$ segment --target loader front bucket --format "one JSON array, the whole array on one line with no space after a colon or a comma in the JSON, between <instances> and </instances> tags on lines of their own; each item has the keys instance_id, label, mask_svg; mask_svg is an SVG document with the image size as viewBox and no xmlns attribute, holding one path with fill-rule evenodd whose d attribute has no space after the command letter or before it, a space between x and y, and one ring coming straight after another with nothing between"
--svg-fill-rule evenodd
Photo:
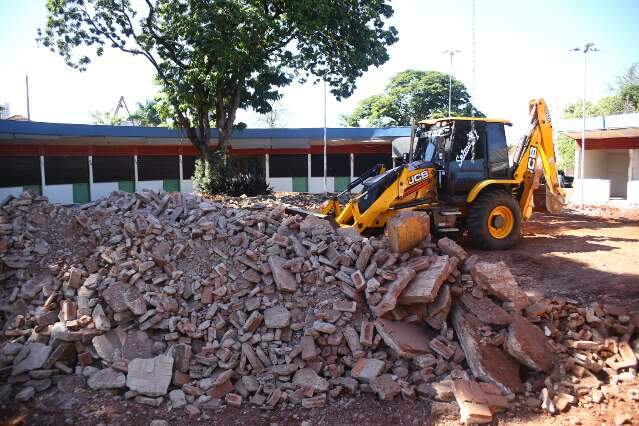
<instances>
[{"instance_id":1,"label":"loader front bucket","mask_svg":"<svg viewBox=\"0 0 639 426\"><path fill-rule=\"evenodd\" d=\"M323 214L323 213L291 206L287 206L285 209L286 213L291 214L298 214L304 217L311 215L324 220L328 221L331 226L335 229L339 228L334 216L332 215Z\"/></svg>"}]
</instances>

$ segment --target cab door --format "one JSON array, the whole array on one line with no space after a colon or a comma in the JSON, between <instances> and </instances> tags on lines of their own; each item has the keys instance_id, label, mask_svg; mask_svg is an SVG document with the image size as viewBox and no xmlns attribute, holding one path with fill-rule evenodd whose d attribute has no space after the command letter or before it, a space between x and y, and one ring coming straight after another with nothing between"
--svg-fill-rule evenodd
<instances>
[{"instance_id":1,"label":"cab door","mask_svg":"<svg viewBox=\"0 0 639 426\"><path fill-rule=\"evenodd\" d=\"M447 158L447 173L446 186L445 190L448 195L453 196L465 194L471 190L476 183L485 179L487 175L486 152L486 123L477 121L473 124L470 120L460 120L455 121L451 140Z\"/></svg>"}]
</instances>

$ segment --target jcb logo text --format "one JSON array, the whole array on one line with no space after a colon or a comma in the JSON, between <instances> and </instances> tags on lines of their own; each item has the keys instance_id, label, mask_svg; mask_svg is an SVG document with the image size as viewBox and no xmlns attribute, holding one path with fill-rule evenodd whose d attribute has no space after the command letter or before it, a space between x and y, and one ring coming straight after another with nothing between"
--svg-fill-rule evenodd
<instances>
[{"instance_id":1,"label":"jcb logo text","mask_svg":"<svg viewBox=\"0 0 639 426\"><path fill-rule=\"evenodd\" d=\"M408 185L410 186L420 182L428 179L428 172L426 171L421 171L423 172L410 176L408 179Z\"/></svg>"}]
</instances>

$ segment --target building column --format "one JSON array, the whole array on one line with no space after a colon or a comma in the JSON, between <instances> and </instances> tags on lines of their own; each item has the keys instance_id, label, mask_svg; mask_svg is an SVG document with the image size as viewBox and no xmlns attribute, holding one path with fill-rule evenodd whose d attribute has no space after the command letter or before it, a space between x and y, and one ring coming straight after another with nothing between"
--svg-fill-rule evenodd
<instances>
[{"instance_id":1,"label":"building column","mask_svg":"<svg viewBox=\"0 0 639 426\"><path fill-rule=\"evenodd\" d=\"M134 186L133 190L134 192L137 191L139 185L138 184L138 156L136 155L134 155Z\"/></svg>"},{"instance_id":2,"label":"building column","mask_svg":"<svg viewBox=\"0 0 639 426\"><path fill-rule=\"evenodd\" d=\"M93 155L89 155L88 157L89 177L89 183L88 181L89 187L89 201L93 201L92 197L95 192L93 187L94 183L93 171L92 160Z\"/></svg>"},{"instance_id":3,"label":"building column","mask_svg":"<svg viewBox=\"0 0 639 426\"><path fill-rule=\"evenodd\" d=\"M312 180L311 166L312 167L311 153L307 154L307 180L308 182L307 187L308 185L307 191L311 192Z\"/></svg>"},{"instance_id":4,"label":"building column","mask_svg":"<svg viewBox=\"0 0 639 426\"><path fill-rule=\"evenodd\" d=\"M44 195L45 185L46 185L45 174L44 156L42 154L40 157L40 164L41 184L41 194Z\"/></svg>"},{"instance_id":5,"label":"building column","mask_svg":"<svg viewBox=\"0 0 639 426\"><path fill-rule=\"evenodd\" d=\"M268 182L270 178L270 158L268 153L266 153L265 156L265 173L266 181Z\"/></svg>"},{"instance_id":6,"label":"building column","mask_svg":"<svg viewBox=\"0 0 639 426\"><path fill-rule=\"evenodd\" d=\"M179 180L178 178L179 186L179 192L181 192L184 187L183 178L183 155L180 154L178 157L179 157Z\"/></svg>"},{"instance_id":7,"label":"building column","mask_svg":"<svg viewBox=\"0 0 639 426\"><path fill-rule=\"evenodd\" d=\"M354 153L350 153L350 174L351 182L354 178Z\"/></svg>"}]
</instances>

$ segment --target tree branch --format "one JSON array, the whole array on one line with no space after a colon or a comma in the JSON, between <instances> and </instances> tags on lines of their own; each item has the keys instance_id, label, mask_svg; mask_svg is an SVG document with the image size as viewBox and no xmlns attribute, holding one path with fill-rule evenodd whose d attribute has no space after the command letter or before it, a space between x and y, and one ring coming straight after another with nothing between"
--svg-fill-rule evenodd
<instances>
[{"instance_id":1,"label":"tree branch","mask_svg":"<svg viewBox=\"0 0 639 426\"><path fill-rule=\"evenodd\" d=\"M177 53L174 49L165 39L155 32L153 24L153 18L155 13L155 9L152 4L150 0L145 0L149 8L149 12L146 19L148 29L150 33L158 43L162 45L166 50L168 56L174 63L182 68L186 68L188 66L177 57Z\"/></svg>"}]
</instances>

